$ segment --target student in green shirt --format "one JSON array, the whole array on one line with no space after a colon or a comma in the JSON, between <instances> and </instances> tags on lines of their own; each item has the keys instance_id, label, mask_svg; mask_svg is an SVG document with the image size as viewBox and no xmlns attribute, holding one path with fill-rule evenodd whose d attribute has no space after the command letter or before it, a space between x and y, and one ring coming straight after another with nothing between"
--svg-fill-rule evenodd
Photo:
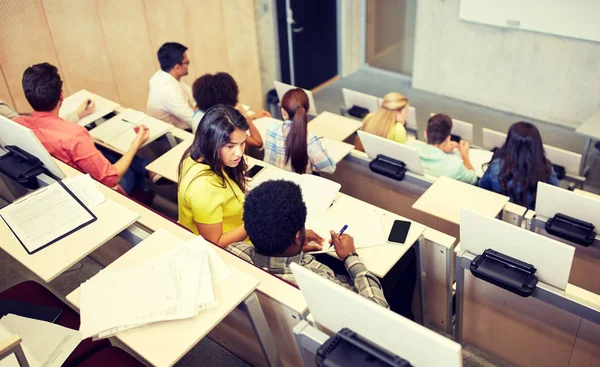
<instances>
[{"instance_id":1,"label":"student in green shirt","mask_svg":"<svg viewBox=\"0 0 600 367\"><path fill-rule=\"evenodd\" d=\"M444 176L468 183L475 184L478 178L469 159L470 144L464 140L457 143L451 140L452 119L448 116L443 114L438 114L430 117L425 133L425 137L427 141L427 145L418 142L409 144L418 150L422 165L425 173L432 176ZM456 148L460 152L461 158L449 153Z\"/></svg>"}]
</instances>

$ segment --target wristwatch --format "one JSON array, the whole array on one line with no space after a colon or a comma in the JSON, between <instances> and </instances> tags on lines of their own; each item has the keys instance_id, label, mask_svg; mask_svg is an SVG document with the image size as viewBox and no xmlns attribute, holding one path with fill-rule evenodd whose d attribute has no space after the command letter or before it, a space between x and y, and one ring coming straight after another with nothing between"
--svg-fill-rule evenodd
<instances>
[{"instance_id":1,"label":"wristwatch","mask_svg":"<svg viewBox=\"0 0 600 367\"><path fill-rule=\"evenodd\" d=\"M357 256L359 255L355 252L351 253L347 255L343 258L343 262L344 262L351 256Z\"/></svg>"}]
</instances>

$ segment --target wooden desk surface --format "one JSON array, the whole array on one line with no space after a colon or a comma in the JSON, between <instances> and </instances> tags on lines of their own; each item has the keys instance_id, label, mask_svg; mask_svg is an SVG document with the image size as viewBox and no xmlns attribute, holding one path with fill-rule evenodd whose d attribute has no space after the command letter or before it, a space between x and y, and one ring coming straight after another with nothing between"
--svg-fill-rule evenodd
<instances>
[{"instance_id":1,"label":"wooden desk surface","mask_svg":"<svg viewBox=\"0 0 600 367\"><path fill-rule=\"evenodd\" d=\"M230 266L239 269L260 282L258 290L278 302L301 314L306 311L307 305L299 289L293 286L271 274L247 262L223 249L214 246L218 255ZM167 218L143 206L123 195L103 185L99 185L101 191L106 197L139 214L140 216L137 222L152 231L157 231L160 229L166 229L171 233L185 240L193 238L194 234ZM55 160L64 173L69 177L79 174L78 171L58 160Z\"/></svg>"},{"instance_id":2,"label":"wooden desk surface","mask_svg":"<svg viewBox=\"0 0 600 367\"><path fill-rule=\"evenodd\" d=\"M177 183L178 181L178 169L180 161L186 149L191 146L191 141L187 140L184 140L176 146L150 163L146 168L149 171L158 174L171 181Z\"/></svg>"},{"instance_id":3,"label":"wooden desk surface","mask_svg":"<svg viewBox=\"0 0 600 367\"><path fill-rule=\"evenodd\" d=\"M201 312L198 316L188 319L156 323L118 333L116 337L151 364L155 366L172 366L203 338L247 297L255 290L259 282L254 278L242 272L231 265L232 276L215 286L215 294L219 306ZM106 269L121 269L138 265L158 256L170 250L185 240L164 229L156 232L109 265ZM80 288L78 288L67 296L67 300L78 309L80 308Z\"/></svg>"},{"instance_id":4,"label":"wooden desk surface","mask_svg":"<svg viewBox=\"0 0 600 367\"><path fill-rule=\"evenodd\" d=\"M98 217L96 221L41 250L33 254L28 254L24 248L5 223L0 220L0 247L43 280L49 282L68 269L133 223L140 217L136 212L129 209L115 201L108 199L91 211Z\"/></svg>"},{"instance_id":5,"label":"wooden desk surface","mask_svg":"<svg viewBox=\"0 0 600 367\"><path fill-rule=\"evenodd\" d=\"M308 130L320 137L326 137L332 139L332 140L343 141L349 137L364 125L361 121L345 117L329 112L323 112L308 123Z\"/></svg>"},{"instance_id":6,"label":"wooden desk surface","mask_svg":"<svg viewBox=\"0 0 600 367\"><path fill-rule=\"evenodd\" d=\"M413 204L412 208L424 212L451 222L456 224L460 224L460 208L467 208L486 216L495 217L500 213L509 200L508 197L468 184L446 177L439 177L419 199Z\"/></svg>"}]
</instances>

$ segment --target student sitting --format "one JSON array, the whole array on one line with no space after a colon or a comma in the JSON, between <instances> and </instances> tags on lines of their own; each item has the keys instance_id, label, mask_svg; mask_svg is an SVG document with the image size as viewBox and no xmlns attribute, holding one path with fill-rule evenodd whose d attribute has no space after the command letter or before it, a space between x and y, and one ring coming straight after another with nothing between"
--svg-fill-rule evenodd
<instances>
[{"instance_id":1,"label":"student sitting","mask_svg":"<svg viewBox=\"0 0 600 367\"><path fill-rule=\"evenodd\" d=\"M526 122L517 122L510 127L506 140L503 146L495 152L485 173L479 183L480 187L505 195L509 196L511 202L524 206L530 209L534 209L538 182L544 182L556 186L560 184L550 162L545 156L542 139L538 130L534 125Z\"/></svg>"},{"instance_id":2,"label":"student sitting","mask_svg":"<svg viewBox=\"0 0 600 367\"><path fill-rule=\"evenodd\" d=\"M319 137L307 131L307 112L309 108L309 101L305 92L300 87L287 91L281 101L281 110L284 120L283 125L274 125L267 130L264 157L264 161L283 169L301 174L310 173L314 170L326 173L333 173L336 168L335 162L331 159L322 145Z\"/></svg>"},{"instance_id":3,"label":"student sitting","mask_svg":"<svg viewBox=\"0 0 600 367\"><path fill-rule=\"evenodd\" d=\"M142 126L128 151L121 157L116 154L112 162L97 149L90 135L86 129L73 122L63 120L59 116L59 111L64 97L62 89L63 83L56 67L48 63L42 63L31 66L25 70L22 82L24 93L34 112L29 116L16 116L15 121L31 129L50 154L67 164L83 172L88 174L96 180L109 187L121 190L128 194L135 188L143 188L144 179L146 175L145 166L150 162L134 156L138 150L149 137L149 132L147 128ZM91 113L94 107L93 103L84 102L77 111L76 116L69 117L70 120L76 120Z\"/></svg>"},{"instance_id":4,"label":"student sitting","mask_svg":"<svg viewBox=\"0 0 600 367\"><path fill-rule=\"evenodd\" d=\"M478 178L469 159L470 144L464 140L457 143L451 140L452 119L448 116L443 114L438 114L430 117L425 134L425 138L428 144L424 144L419 142L412 142L409 144L418 150L422 165L425 173L436 177L445 176L471 184L475 184ZM458 148L461 158L449 154L454 148Z\"/></svg>"},{"instance_id":5,"label":"student sitting","mask_svg":"<svg viewBox=\"0 0 600 367\"><path fill-rule=\"evenodd\" d=\"M368 133L389 139L400 143L405 144L407 140L407 135L405 127L408 114L409 103L407 98L399 93L393 92L387 94L384 98L381 107L377 112L368 114L364 119L362 130ZM362 144L358 136L355 141L355 146L357 150L364 151Z\"/></svg>"},{"instance_id":6,"label":"student sitting","mask_svg":"<svg viewBox=\"0 0 600 367\"><path fill-rule=\"evenodd\" d=\"M192 125L192 130L195 132L200 121L205 111L218 104L224 104L236 108L247 120L249 127L249 134L247 142L248 147L262 147L263 142L259 132L254 125L253 120L270 115L268 112L263 110L256 112L250 117L238 100L239 90L238 86L232 76L227 73L220 72L215 74L206 74L196 80L192 86L193 95L198 109L194 113Z\"/></svg>"},{"instance_id":7,"label":"student sitting","mask_svg":"<svg viewBox=\"0 0 600 367\"><path fill-rule=\"evenodd\" d=\"M227 250L247 261L295 284L294 277L289 267L290 263L296 263L349 289L353 289L361 295L387 308L388 304L385 298L378 278L369 272L356 252L352 237L346 234L339 236L331 230L331 239L337 255L343 262L351 279L337 275L328 267L319 262L312 256L302 251L307 248L310 241L324 241L313 232L305 229L307 210L303 201L300 187L289 181L279 180L264 182L249 193L246 199L243 218L249 236L254 246L241 242L235 243L227 247Z\"/></svg>"},{"instance_id":8,"label":"student sitting","mask_svg":"<svg viewBox=\"0 0 600 367\"><path fill-rule=\"evenodd\" d=\"M226 247L232 243L244 240L247 236L242 218L247 166L244 157L248 126L247 122L240 112L232 107L221 104L208 109L200 122L191 146L184 154L179 166L178 211L179 222L194 233L219 246Z\"/></svg>"},{"instance_id":9,"label":"student sitting","mask_svg":"<svg viewBox=\"0 0 600 367\"><path fill-rule=\"evenodd\" d=\"M149 82L149 93L147 104L146 113L151 116L164 121L184 130L191 130L194 111L194 103L190 86L181 81L182 77L188 75L188 69L190 62L186 52L187 48L179 43L169 42L161 46L157 54L161 69L155 72Z\"/></svg>"}]
</instances>

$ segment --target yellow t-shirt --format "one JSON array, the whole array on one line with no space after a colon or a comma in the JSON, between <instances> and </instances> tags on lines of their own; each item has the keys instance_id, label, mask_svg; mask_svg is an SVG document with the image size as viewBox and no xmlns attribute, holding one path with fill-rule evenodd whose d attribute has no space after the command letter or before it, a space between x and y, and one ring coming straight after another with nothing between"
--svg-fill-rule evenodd
<instances>
[{"instance_id":1,"label":"yellow t-shirt","mask_svg":"<svg viewBox=\"0 0 600 367\"><path fill-rule=\"evenodd\" d=\"M226 181L224 188L222 180L211 171L208 165L196 162L189 157L183 161L182 174L178 191L178 221L194 233L198 234L195 222L205 224L214 224L222 222L222 228L223 234L243 224L243 205L245 197L238 185L225 174Z\"/></svg>"},{"instance_id":2,"label":"yellow t-shirt","mask_svg":"<svg viewBox=\"0 0 600 367\"><path fill-rule=\"evenodd\" d=\"M406 144L407 140L407 133L404 124L400 122L396 122L393 128L390 130L385 138L402 144ZM362 121L366 124L369 119L375 114L370 112Z\"/></svg>"}]
</instances>

